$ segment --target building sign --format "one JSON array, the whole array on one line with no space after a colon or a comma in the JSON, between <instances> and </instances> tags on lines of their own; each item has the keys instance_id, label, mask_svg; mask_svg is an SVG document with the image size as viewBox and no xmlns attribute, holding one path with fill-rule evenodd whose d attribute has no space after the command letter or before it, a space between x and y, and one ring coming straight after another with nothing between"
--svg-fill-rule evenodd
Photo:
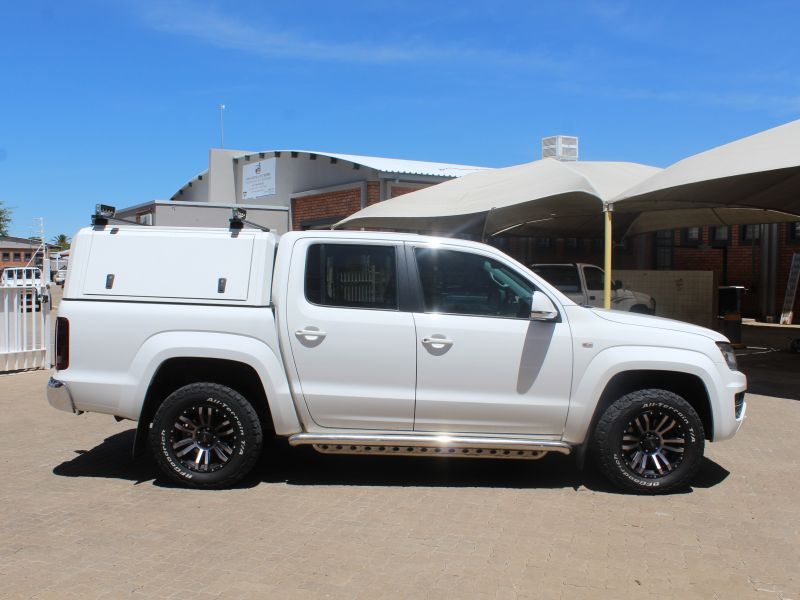
<instances>
[{"instance_id":1,"label":"building sign","mask_svg":"<svg viewBox=\"0 0 800 600\"><path fill-rule=\"evenodd\" d=\"M242 174L242 200L251 200L276 194L276 158L271 158L243 165Z\"/></svg>"}]
</instances>

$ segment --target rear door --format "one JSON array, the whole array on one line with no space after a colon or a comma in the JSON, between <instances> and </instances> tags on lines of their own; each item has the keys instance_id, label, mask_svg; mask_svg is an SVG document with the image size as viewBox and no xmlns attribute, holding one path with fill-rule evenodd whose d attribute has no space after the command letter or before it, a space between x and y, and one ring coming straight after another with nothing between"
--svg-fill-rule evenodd
<instances>
[{"instance_id":1,"label":"rear door","mask_svg":"<svg viewBox=\"0 0 800 600\"><path fill-rule=\"evenodd\" d=\"M286 331L302 394L314 422L321 427L400 430L411 430L413 426L415 375L415 329L411 312L399 310L399 275L405 262L399 251L402 245L376 240L341 240L303 238L296 241L292 251L288 292Z\"/></svg>"},{"instance_id":2,"label":"rear door","mask_svg":"<svg viewBox=\"0 0 800 600\"><path fill-rule=\"evenodd\" d=\"M417 382L415 430L428 431L561 435L566 419L572 380L572 340L565 314L556 322L538 322L529 320L531 296L536 286L510 264L473 251L416 246L413 251L422 297L420 311L414 313L417 332Z\"/></svg>"}]
</instances>

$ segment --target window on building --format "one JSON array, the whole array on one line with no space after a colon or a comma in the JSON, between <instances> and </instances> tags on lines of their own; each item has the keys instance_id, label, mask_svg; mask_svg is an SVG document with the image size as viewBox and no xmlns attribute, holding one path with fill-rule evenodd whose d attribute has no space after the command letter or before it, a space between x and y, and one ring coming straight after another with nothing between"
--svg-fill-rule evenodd
<instances>
[{"instance_id":1,"label":"window on building","mask_svg":"<svg viewBox=\"0 0 800 600\"><path fill-rule=\"evenodd\" d=\"M2 255L2 260L5 261L10 261L10 253L8 252L3 252Z\"/></svg>"},{"instance_id":2,"label":"window on building","mask_svg":"<svg viewBox=\"0 0 800 600\"><path fill-rule=\"evenodd\" d=\"M30 252L25 252L24 255L25 260L30 260L32 256L32 253Z\"/></svg>"},{"instance_id":3,"label":"window on building","mask_svg":"<svg viewBox=\"0 0 800 600\"><path fill-rule=\"evenodd\" d=\"M308 251L306 265L305 293L308 301L323 306L393 310L398 309L396 254L394 246L342 244L313 244Z\"/></svg>"},{"instance_id":4,"label":"window on building","mask_svg":"<svg viewBox=\"0 0 800 600\"><path fill-rule=\"evenodd\" d=\"M760 225L741 225L740 228L740 242L745 243L752 244L757 242L760 238Z\"/></svg>"},{"instance_id":5,"label":"window on building","mask_svg":"<svg viewBox=\"0 0 800 600\"><path fill-rule=\"evenodd\" d=\"M21 260L21 253L19 252L14 252L13 255L13 260L17 261Z\"/></svg>"},{"instance_id":6,"label":"window on building","mask_svg":"<svg viewBox=\"0 0 800 600\"><path fill-rule=\"evenodd\" d=\"M594 252L600 252L604 251L604 238L593 238L591 241L591 250Z\"/></svg>"},{"instance_id":7,"label":"window on building","mask_svg":"<svg viewBox=\"0 0 800 600\"><path fill-rule=\"evenodd\" d=\"M565 239L565 248L573 250L578 248L578 238L574 237L569 237Z\"/></svg>"},{"instance_id":8,"label":"window on building","mask_svg":"<svg viewBox=\"0 0 800 600\"><path fill-rule=\"evenodd\" d=\"M656 269L671 269L673 262L673 246L674 234L672 230L661 230L656 232L655 243L655 265Z\"/></svg>"},{"instance_id":9,"label":"window on building","mask_svg":"<svg viewBox=\"0 0 800 600\"><path fill-rule=\"evenodd\" d=\"M788 226L789 239L794 242L800 242L800 221L796 221L798 222L789 223Z\"/></svg>"},{"instance_id":10,"label":"window on building","mask_svg":"<svg viewBox=\"0 0 800 600\"><path fill-rule=\"evenodd\" d=\"M698 246L702 241L702 227L692 227L682 230L681 235L681 246Z\"/></svg>"},{"instance_id":11,"label":"window on building","mask_svg":"<svg viewBox=\"0 0 800 600\"><path fill-rule=\"evenodd\" d=\"M416 248L415 253L423 294L425 312L529 319L533 287L529 281L508 267L488 257L464 252L438 249Z\"/></svg>"},{"instance_id":12,"label":"window on building","mask_svg":"<svg viewBox=\"0 0 800 600\"><path fill-rule=\"evenodd\" d=\"M534 239L534 243L537 248L551 248L551 238L547 237L536 237L532 239Z\"/></svg>"},{"instance_id":13,"label":"window on building","mask_svg":"<svg viewBox=\"0 0 800 600\"><path fill-rule=\"evenodd\" d=\"M730 236L731 234L729 226L722 226L718 227L711 227L709 233L709 238L712 246L726 246L730 244Z\"/></svg>"}]
</instances>

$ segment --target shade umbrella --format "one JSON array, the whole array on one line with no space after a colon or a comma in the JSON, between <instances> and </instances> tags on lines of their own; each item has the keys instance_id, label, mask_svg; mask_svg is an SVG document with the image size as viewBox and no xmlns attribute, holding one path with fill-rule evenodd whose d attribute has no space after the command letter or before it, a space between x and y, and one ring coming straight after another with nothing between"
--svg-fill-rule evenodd
<instances>
[{"instance_id":1,"label":"shade umbrella","mask_svg":"<svg viewBox=\"0 0 800 600\"><path fill-rule=\"evenodd\" d=\"M548 158L516 166L477 172L370 206L336 223L335 228L357 228L366 227L429 232L467 232L487 235L538 224L551 230L555 227L570 227L577 223L591 220L602 212L603 203L658 172L657 167L625 162L563 162Z\"/></svg>"},{"instance_id":2,"label":"shade umbrella","mask_svg":"<svg viewBox=\"0 0 800 600\"><path fill-rule=\"evenodd\" d=\"M718 219L735 218L738 212L730 209L749 209L739 221L728 224L741 224L743 218L760 218L758 211L777 211L795 216L800 215L800 119L787 124L752 135L684 159L640 182L612 199L610 203L616 213L652 213L664 211L665 228L671 228L670 218L685 219L680 212L701 209L729 209L723 212L704 211L695 214ZM763 223L769 221L748 221L752 223Z\"/></svg>"},{"instance_id":3,"label":"shade umbrella","mask_svg":"<svg viewBox=\"0 0 800 600\"><path fill-rule=\"evenodd\" d=\"M615 215L637 215L628 229L629 234L667 229L706 225L764 224L800 220L800 119L711 149L684 159L657 173L616 196L609 204ZM607 274L606 288L610 287L610 275Z\"/></svg>"}]
</instances>

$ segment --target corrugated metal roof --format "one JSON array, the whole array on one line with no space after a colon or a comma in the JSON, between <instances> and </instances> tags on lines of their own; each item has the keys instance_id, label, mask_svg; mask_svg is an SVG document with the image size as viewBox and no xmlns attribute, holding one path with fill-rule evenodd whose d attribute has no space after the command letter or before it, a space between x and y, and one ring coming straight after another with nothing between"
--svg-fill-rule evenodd
<instances>
[{"instance_id":1,"label":"corrugated metal roof","mask_svg":"<svg viewBox=\"0 0 800 600\"><path fill-rule=\"evenodd\" d=\"M266 151L231 151L231 159L236 160L257 157L273 157L276 153L285 154L306 154L346 161L377 170L384 173L432 176L454 178L492 168L468 165L389 158L305 150L270 150ZM186 189L190 183L198 180L207 175L207 169L194 177L181 187L180 190Z\"/></svg>"},{"instance_id":2,"label":"corrugated metal roof","mask_svg":"<svg viewBox=\"0 0 800 600\"><path fill-rule=\"evenodd\" d=\"M323 152L317 152L318 155L327 156L355 163L387 173L398 173L448 177L456 177L488 169L484 167L467 165L389 158Z\"/></svg>"}]
</instances>

